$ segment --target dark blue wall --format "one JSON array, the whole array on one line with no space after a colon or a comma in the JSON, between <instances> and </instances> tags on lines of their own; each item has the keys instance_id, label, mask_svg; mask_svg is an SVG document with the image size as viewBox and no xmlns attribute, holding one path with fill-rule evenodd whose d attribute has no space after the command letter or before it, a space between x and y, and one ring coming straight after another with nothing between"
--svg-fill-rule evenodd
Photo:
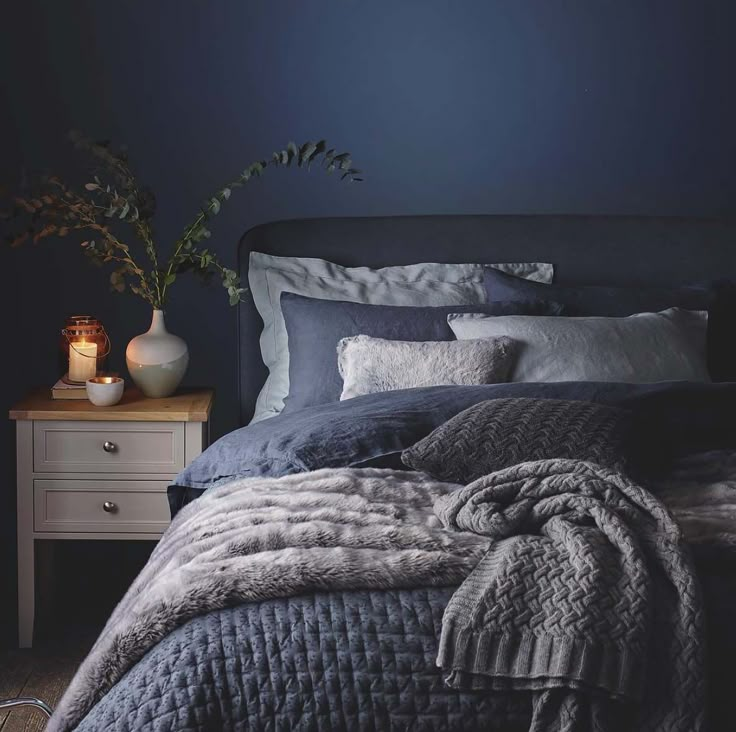
<instances>
[{"instance_id":1,"label":"dark blue wall","mask_svg":"<svg viewBox=\"0 0 736 732\"><path fill-rule=\"evenodd\" d=\"M348 186L315 173L277 172L235 196L216 224L212 245L231 264L240 232L258 223L285 217L364 214L499 212L713 214L736 213L736 106L733 95L735 9L731 0L475 0L471 1L405 0L231 0L127 0L123 2L15 0L4 4L1 45L0 180L16 183L23 168L72 171L77 159L64 140L67 129L76 128L127 143L142 178L156 189L159 199L158 235L164 247L175 238L205 196L249 162L288 142L321 136L349 151L368 175L365 184ZM119 369L127 340L147 327L147 308L134 300L109 294L105 279L87 265L68 239L21 251L1 251L5 331L23 335L24 367L1 381L3 410L29 386L55 380L57 332L65 314L88 310L104 320L112 334ZM217 386L216 434L236 424L235 316L219 289L178 282L168 312L170 328L187 339L192 353L188 382ZM12 432L6 424L0 436L6 446L0 495L1 551L12 568Z\"/></svg>"}]
</instances>

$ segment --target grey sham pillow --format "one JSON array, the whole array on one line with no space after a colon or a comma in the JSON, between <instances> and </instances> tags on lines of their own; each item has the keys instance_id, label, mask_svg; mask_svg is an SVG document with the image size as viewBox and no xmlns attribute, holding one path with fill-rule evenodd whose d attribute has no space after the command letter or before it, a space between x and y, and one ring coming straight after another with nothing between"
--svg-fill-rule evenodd
<instances>
[{"instance_id":1,"label":"grey sham pillow","mask_svg":"<svg viewBox=\"0 0 736 732\"><path fill-rule=\"evenodd\" d=\"M363 335L390 340L415 341L452 341L456 339L447 321L447 314L459 312L478 312L490 315L563 315L565 310L559 304L542 302L480 304L461 306L396 306L358 303L305 297L288 292L281 295L281 306L288 336L289 366L289 393L285 401L284 414L313 405L339 401L343 385L335 355L337 345L342 338Z\"/></svg>"},{"instance_id":2,"label":"grey sham pillow","mask_svg":"<svg viewBox=\"0 0 736 732\"><path fill-rule=\"evenodd\" d=\"M625 466L629 414L624 410L606 405L583 401L523 398L505 398L484 401L470 407L442 424L426 437L402 452L402 460L408 467L425 472L440 480L467 484L482 476L521 462L558 458L583 460L618 469Z\"/></svg>"},{"instance_id":3,"label":"grey sham pillow","mask_svg":"<svg viewBox=\"0 0 736 732\"><path fill-rule=\"evenodd\" d=\"M449 324L458 339L468 339L510 337L519 343L519 355L510 381L520 382L594 381L605 382L647 383L680 380L702 382L710 382L706 361L707 312L671 308L658 313L641 313L626 317L552 317L512 316L490 317L473 314L453 314L447 317Z\"/></svg>"},{"instance_id":4,"label":"grey sham pillow","mask_svg":"<svg viewBox=\"0 0 736 732\"><path fill-rule=\"evenodd\" d=\"M511 370L516 351L514 341L508 337L458 341L430 341L418 342L389 340L360 335L341 339L337 346L338 368L344 383L340 399L344 400L367 394L419 387L447 385L475 385L505 382Z\"/></svg>"},{"instance_id":5,"label":"grey sham pillow","mask_svg":"<svg viewBox=\"0 0 736 732\"><path fill-rule=\"evenodd\" d=\"M289 392L289 357L288 340L280 303L281 293L288 292L327 299L390 305L466 305L486 302L483 265L470 263L458 264L422 263L371 269L367 267L344 267L326 260L300 257L280 257L252 251L249 257L248 280L254 304L265 324L260 339L261 356L270 373L257 399L253 422L274 416L282 411L285 399ZM553 266L548 263L501 263L488 266L500 268L514 276L552 282Z\"/></svg>"}]
</instances>

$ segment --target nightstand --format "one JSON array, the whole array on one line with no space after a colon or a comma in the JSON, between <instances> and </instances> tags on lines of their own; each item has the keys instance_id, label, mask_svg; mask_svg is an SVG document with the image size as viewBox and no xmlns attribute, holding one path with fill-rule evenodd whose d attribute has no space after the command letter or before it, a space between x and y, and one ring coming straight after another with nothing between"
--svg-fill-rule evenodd
<instances>
[{"instance_id":1,"label":"nightstand","mask_svg":"<svg viewBox=\"0 0 736 732\"><path fill-rule=\"evenodd\" d=\"M162 534L170 520L166 489L176 475L207 446L213 391L208 389L181 390L175 396L159 399L147 399L134 389L126 391L120 403L111 407L97 407L85 400L52 400L48 388L34 393L13 408L9 415L17 426L17 505L19 644L21 648L32 647L36 582L35 542L42 540L86 539L157 540Z\"/></svg>"}]
</instances>

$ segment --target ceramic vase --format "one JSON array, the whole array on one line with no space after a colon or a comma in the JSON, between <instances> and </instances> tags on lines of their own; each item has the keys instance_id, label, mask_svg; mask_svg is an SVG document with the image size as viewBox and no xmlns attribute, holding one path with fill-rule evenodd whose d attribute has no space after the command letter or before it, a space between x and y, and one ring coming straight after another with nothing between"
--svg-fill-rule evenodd
<instances>
[{"instance_id":1,"label":"ceramic vase","mask_svg":"<svg viewBox=\"0 0 736 732\"><path fill-rule=\"evenodd\" d=\"M189 357L187 345L183 339L168 332L165 323L163 310L154 310L151 325L148 331L132 339L126 348L126 361L128 370L133 381L147 397L162 398L172 395L180 383L186 371Z\"/></svg>"}]
</instances>

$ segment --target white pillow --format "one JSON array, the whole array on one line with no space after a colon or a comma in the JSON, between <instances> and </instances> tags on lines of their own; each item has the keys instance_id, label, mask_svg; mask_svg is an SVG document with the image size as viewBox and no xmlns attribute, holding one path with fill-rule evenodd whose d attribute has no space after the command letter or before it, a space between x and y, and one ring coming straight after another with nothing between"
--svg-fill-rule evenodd
<instances>
[{"instance_id":1,"label":"white pillow","mask_svg":"<svg viewBox=\"0 0 736 732\"><path fill-rule=\"evenodd\" d=\"M515 382L593 381L642 383L684 380L706 382L710 381L706 363L707 312L671 308L658 313L641 313L626 317L605 317L509 316L490 317L482 314L449 314L448 323L458 339L497 338L506 335L519 343L518 358L510 379Z\"/></svg>"},{"instance_id":2,"label":"white pillow","mask_svg":"<svg viewBox=\"0 0 736 732\"><path fill-rule=\"evenodd\" d=\"M277 415L283 408L289 388L289 360L287 335L280 305L281 294L286 291L310 297L370 304L427 306L478 304L487 301L483 285L483 267L479 264L443 264L427 263L371 269L366 267L348 268L321 259L292 257L278 257L256 252L250 252L248 280L255 305L264 322L264 328L260 340L262 358L270 373L258 397L253 422ZM552 281L553 265L544 263L512 263L490 265L516 276L548 283Z\"/></svg>"},{"instance_id":3,"label":"white pillow","mask_svg":"<svg viewBox=\"0 0 736 732\"><path fill-rule=\"evenodd\" d=\"M368 394L411 388L446 385L473 385L505 382L512 367L516 349L511 338L486 338L458 341L399 341L359 335L341 339L337 346L338 368L343 380L342 400Z\"/></svg>"}]
</instances>

